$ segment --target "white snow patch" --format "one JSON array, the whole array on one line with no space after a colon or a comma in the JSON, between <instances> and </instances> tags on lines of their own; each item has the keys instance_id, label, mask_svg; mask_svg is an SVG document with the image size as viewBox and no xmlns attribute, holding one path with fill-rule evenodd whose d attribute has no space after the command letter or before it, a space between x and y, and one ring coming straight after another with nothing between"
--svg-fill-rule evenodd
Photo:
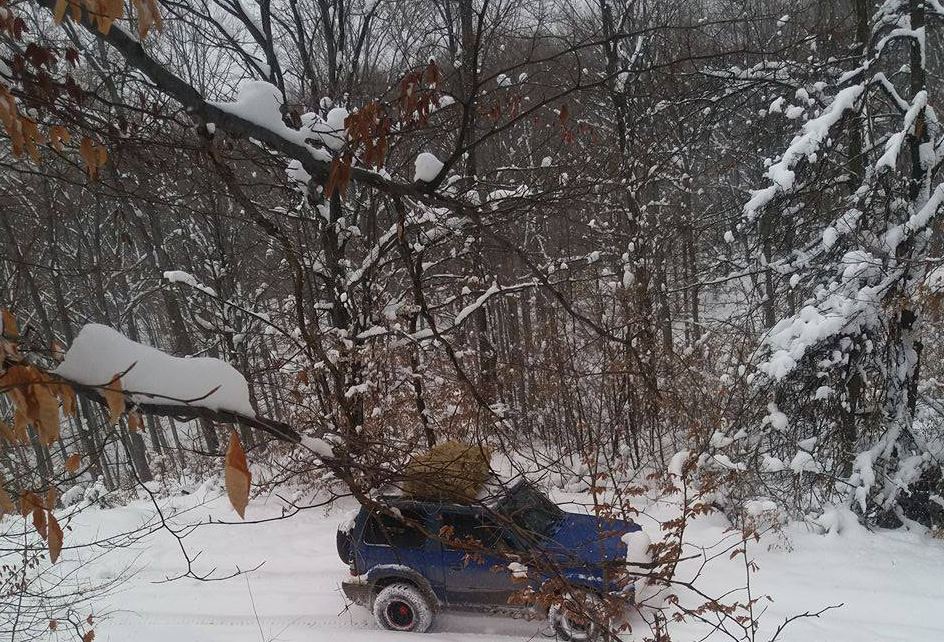
<instances>
[{"instance_id":1,"label":"white snow patch","mask_svg":"<svg viewBox=\"0 0 944 642\"><path fill-rule=\"evenodd\" d=\"M744 509L746 514L752 517L757 517L766 513L779 511L778 510L777 504L769 499L763 498L745 502Z\"/></svg>"}]
</instances>

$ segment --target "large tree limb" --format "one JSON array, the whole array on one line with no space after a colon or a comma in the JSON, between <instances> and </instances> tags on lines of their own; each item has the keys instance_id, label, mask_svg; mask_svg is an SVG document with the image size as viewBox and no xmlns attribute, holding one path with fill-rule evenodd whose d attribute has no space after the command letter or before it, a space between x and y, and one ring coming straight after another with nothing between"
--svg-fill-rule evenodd
<instances>
[{"instance_id":1,"label":"large tree limb","mask_svg":"<svg viewBox=\"0 0 944 642\"><path fill-rule=\"evenodd\" d=\"M162 92L178 101L193 116L233 135L253 138L291 159L299 161L312 178L326 183L330 175L331 161L314 157L310 147L288 138L271 129L243 118L208 101L191 85L150 56L139 42L116 23L103 35L83 5L79 24L91 35L111 46L129 65L142 73ZM390 195L411 197L427 204L458 208L466 205L456 199L437 193L425 183L407 183L390 180L378 173L361 167L351 167L350 179L356 183L372 187ZM33 0L37 4L54 13L57 0Z\"/></svg>"}]
</instances>

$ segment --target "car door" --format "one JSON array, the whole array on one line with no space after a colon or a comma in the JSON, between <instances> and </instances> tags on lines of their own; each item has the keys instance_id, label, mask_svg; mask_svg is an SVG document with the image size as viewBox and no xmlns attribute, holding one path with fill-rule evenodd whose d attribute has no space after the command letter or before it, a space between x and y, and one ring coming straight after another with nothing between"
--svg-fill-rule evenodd
<instances>
[{"instance_id":1,"label":"car door","mask_svg":"<svg viewBox=\"0 0 944 642\"><path fill-rule=\"evenodd\" d=\"M443 567L446 601L453 606L482 606L507 604L512 594L524 588L525 584L515 580L508 566L510 560L504 555L509 550L503 539L501 529L484 515L474 510L444 510L441 514L441 528Z\"/></svg>"},{"instance_id":2,"label":"car door","mask_svg":"<svg viewBox=\"0 0 944 642\"><path fill-rule=\"evenodd\" d=\"M398 509L401 518L382 513L371 513L364 526L363 539L363 561L358 567L367 571L378 566L393 565L405 567L417 572L426 577L438 565L439 545L425 536L421 530L412 526L411 521L425 526L428 515L422 511L411 508Z\"/></svg>"}]
</instances>

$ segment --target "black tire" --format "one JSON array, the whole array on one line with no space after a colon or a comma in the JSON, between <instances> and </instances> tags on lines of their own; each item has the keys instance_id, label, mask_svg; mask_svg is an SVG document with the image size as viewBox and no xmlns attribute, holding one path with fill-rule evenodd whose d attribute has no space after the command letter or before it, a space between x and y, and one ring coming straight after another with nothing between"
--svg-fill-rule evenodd
<instances>
[{"instance_id":1,"label":"black tire","mask_svg":"<svg viewBox=\"0 0 944 642\"><path fill-rule=\"evenodd\" d=\"M383 628L390 630L422 633L428 631L433 621L433 607L419 589L410 583L399 582L387 586L380 590L374 601L373 610L376 622Z\"/></svg>"},{"instance_id":2,"label":"black tire","mask_svg":"<svg viewBox=\"0 0 944 642\"><path fill-rule=\"evenodd\" d=\"M602 602L599 597L591 594L581 595L579 606L571 597L567 596L559 603L552 605L548 612L548 619L554 631L556 638L564 642L593 642L601 637L601 629L606 626L598 620L602 615L602 609L599 608ZM592 613L599 612L598 616Z\"/></svg>"}]
</instances>

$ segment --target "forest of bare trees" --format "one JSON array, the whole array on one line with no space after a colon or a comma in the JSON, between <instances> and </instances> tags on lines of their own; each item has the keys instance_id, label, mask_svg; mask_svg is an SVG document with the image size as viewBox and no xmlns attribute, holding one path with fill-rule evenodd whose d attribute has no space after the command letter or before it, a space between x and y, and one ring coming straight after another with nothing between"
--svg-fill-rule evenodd
<instances>
[{"instance_id":1,"label":"forest of bare trees","mask_svg":"<svg viewBox=\"0 0 944 642\"><path fill-rule=\"evenodd\" d=\"M49 373L86 324L101 324L172 355L223 359L246 378L256 422L212 411L131 403L118 423L109 421L108 393L78 387L77 409L51 440L36 423L15 421L15 396L0 397L0 469L8 497L55 497L76 486L113 491L221 470L232 428L250 461L277 463L280 472L265 484L324 483L361 499L400 476L410 455L449 439L485 444L502 452L601 472L678 473L720 490L711 501L732 518L752 498L770 498L795 518L844 504L869 526L944 526L944 402L937 367L944 276L939 223L944 134L934 108L940 95L942 4L935 0L732 0L683 2L657 0L0 0L0 307L6 308L4 376L21 360ZM328 445L328 455L294 445L307 440ZM21 383L0 377L5 393Z\"/></svg>"}]
</instances>

